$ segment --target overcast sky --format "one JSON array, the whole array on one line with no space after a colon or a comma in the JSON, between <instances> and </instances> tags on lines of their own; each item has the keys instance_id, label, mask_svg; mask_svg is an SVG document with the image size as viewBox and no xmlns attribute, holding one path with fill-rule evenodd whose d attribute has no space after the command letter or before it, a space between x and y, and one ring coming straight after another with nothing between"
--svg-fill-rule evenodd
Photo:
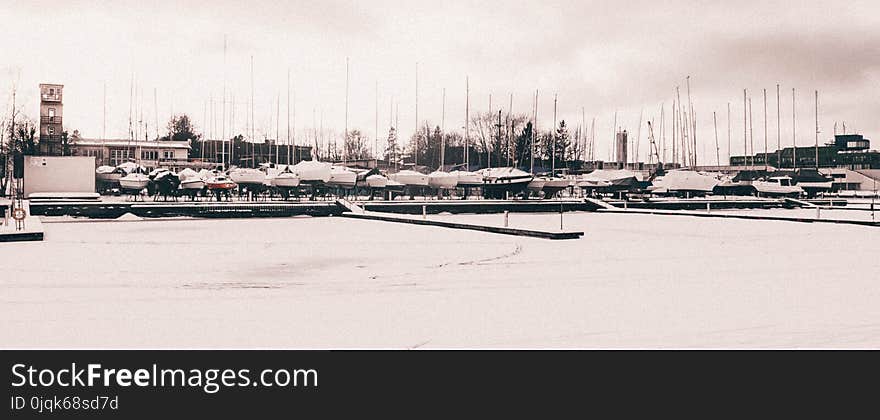
<instances>
[{"instance_id":1,"label":"overcast sky","mask_svg":"<svg viewBox=\"0 0 880 420\"><path fill-rule=\"evenodd\" d=\"M199 128L208 132L209 100L215 99L215 137L221 137L224 75L230 120L235 98L235 132L243 132L251 94L251 56L254 64L254 111L258 138L275 136L276 115L280 113L281 139L287 139L287 76L290 71L297 138L313 128L313 116L327 128L342 131L345 124L346 56L350 61L349 126L374 136L378 82L378 129L383 138L389 128L391 100L399 107L400 128L407 138L415 125L416 65L418 61L418 118L441 124L442 92L446 88L446 129L459 131L465 122L465 78L469 75L471 110L488 110L491 93L493 110L507 110L512 92L514 112L531 114L534 91L539 90L539 125L548 128L553 122L553 94L558 94L558 117L573 126L596 117L597 158L608 159L615 110L619 126L637 132L640 111L657 124L662 103L668 112L676 85L686 103L685 77L690 76L691 92L697 116L700 163L715 164L712 113L716 111L722 163L727 157L727 102L731 107L732 152L743 152L743 88L752 96L755 151L763 151L764 127L762 90L766 88L771 151L776 145L776 83L782 84L782 144L792 144L792 87L797 89L798 145L814 143L814 89L819 91L821 142L831 137L835 120L880 142L880 3L873 1L600 1L403 1L199 1L27 2L2 0L0 11L0 98L9 110L12 83L18 84L18 99L28 116L38 117L38 82L63 83L65 129L77 129L86 137L102 136L104 87L106 82L106 137L127 138L131 82L136 78L140 107L152 133L157 118L163 128L172 112L191 114ZM647 150L647 129L641 129L641 157ZM224 67L224 35L227 40Z\"/></svg>"}]
</instances>

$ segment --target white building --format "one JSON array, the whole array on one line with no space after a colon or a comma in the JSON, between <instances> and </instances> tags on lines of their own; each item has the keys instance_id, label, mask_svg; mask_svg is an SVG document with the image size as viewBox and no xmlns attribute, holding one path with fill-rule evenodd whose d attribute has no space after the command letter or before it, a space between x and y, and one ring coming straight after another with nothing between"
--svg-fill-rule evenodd
<instances>
[{"instance_id":1,"label":"white building","mask_svg":"<svg viewBox=\"0 0 880 420\"><path fill-rule=\"evenodd\" d=\"M189 162L189 156L190 146L188 141L167 141L116 139L96 139L76 138L71 141L74 156L93 156L97 166L106 165L115 166L128 161L134 161L149 169L163 167L170 168L195 167L204 166L199 162Z\"/></svg>"}]
</instances>

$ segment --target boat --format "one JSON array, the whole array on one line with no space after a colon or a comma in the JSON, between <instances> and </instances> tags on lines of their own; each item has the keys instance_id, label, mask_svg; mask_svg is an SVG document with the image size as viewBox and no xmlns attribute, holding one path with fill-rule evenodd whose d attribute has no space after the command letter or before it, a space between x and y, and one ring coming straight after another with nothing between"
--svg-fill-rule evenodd
<instances>
[{"instance_id":1,"label":"boat","mask_svg":"<svg viewBox=\"0 0 880 420\"><path fill-rule=\"evenodd\" d=\"M377 174L366 176L365 181L367 187L372 188L384 188L389 184L389 179L383 175Z\"/></svg>"},{"instance_id":2,"label":"boat","mask_svg":"<svg viewBox=\"0 0 880 420\"><path fill-rule=\"evenodd\" d=\"M235 168L230 170L228 176L230 180L240 185L263 185L266 179L266 173L258 169L250 168Z\"/></svg>"},{"instance_id":3,"label":"boat","mask_svg":"<svg viewBox=\"0 0 880 420\"><path fill-rule=\"evenodd\" d=\"M228 177L222 174L218 174L213 177L205 181L206 187L211 190L230 190L235 189L238 185Z\"/></svg>"},{"instance_id":4,"label":"boat","mask_svg":"<svg viewBox=\"0 0 880 420\"><path fill-rule=\"evenodd\" d=\"M476 172L472 172L460 170L450 172L450 175L455 175L457 180L457 187L467 188L478 187L483 186L483 176Z\"/></svg>"},{"instance_id":5,"label":"boat","mask_svg":"<svg viewBox=\"0 0 880 420\"><path fill-rule=\"evenodd\" d=\"M736 186L731 182L724 182L717 174L686 170L672 170L654 179L653 184L648 190L660 194L673 193L684 194L688 196L703 195L716 191L716 187L729 188Z\"/></svg>"},{"instance_id":6,"label":"boat","mask_svg":"<svg viewBox=\"0 0 880 420\"><path fill-rule=\"evenodd\" d=\"M100 182L109 183L118 183L119 179L127 173L123 169L116 167L103 165L96 168L96 180Z\"/></svg>"},{"instance_id":7,"label":"boat","mask_svg":"<svg viewBox=\"0 0 880 420\"><path fill-rule=\"evenodd\" d=\"M403 170L389 175L389 179L400 183L408 187L421 187L428 186L428 176L424 174L411 170Z\"/></svg>"},{"instance_id":8,"label":"boat","mask_svg":"<svg viewBox=\"0 0 880 420\"><path fill-rule=\"evenodd\" d=\"M271 178L271 185L281 188L294 188L299 186L301 181L299 175L293 172L289 166L280 171Z\"/></svg>"},{"instance_id":9,"label":"boat","mask_svg":"<svg viewBox=\"0 0 880 420\"><path fill-rule=\"evenodd\" d=\"M428 174L428 185L433 188L438 189L451 189L456 187L458 182L458 178L457 176L444 171L440 171L438 170Z\"/></svg>"},{"instance_id":10,"label":"boat","mask_svg":"<svg viewBox=\"0 0 880 420\"><path fill-rule=\"evenodd\" d=\"M179 188L186 190L199 190L203 189L206 185L205 181L200 175L200 174L189 168L185 168L178 173L178 176L180 180Z\"/></svg>"},{"instance_id":11,"label":"boat","mask_svg":"<svg viewBox=\"0 0 880 420\"><path fill-rule=\"evenodd\" d=\"M759 196L798 196L804 192L803 188L792 184L792 178L788 176L772 176L764 180L757 180L752 182L752 185Z\"/></svg>"},{"instance_id":12,"label":"boat","mask_svg":"<svg viewBox=\"0 0 880 420\"><path fill-rule=\"evenodd\" d=\"M300 179L300 183L310 185L327 183L330 179L331 173L331 164L326 162L322 162L314 160L308 161L301 161L291 167L292 172L298 174Z\"/></svg>"},{"instance_id":13,"label":"boat","mask_svg":"<svg viewBox=\"0 0 880 420\"><path fill-rule=\"evenodd\" d=\"M611 170L599 169L582 176L576 180L576 185L585 190L596 190L605 192L616 191L625 191L636 187L639 182L638 177L636 173L628 170Z\"/></svg>"},{"instance_id":14,"label":"boat","mask_svg":"<svg viewBox=\"0 0 880 420\"><path fill-rule=\"evenodd\" d=\"M540 193L543 189L544 186L547 181L547 177L536 177L527 185L527 189L531 192L536 193Z\"/></svg>"},{"instance_id":15,"label":"boat","mask_svg":"<svg viewBox=\"0 0 880 420\"><path fill-rule=\"evenodd\" d=\"M328 185L342 188L354 188L357 180L357 173L344 166L340 166L332 165L330 168L330 177L326 182Z\"/></svg>"},{"instance_id":16,"label":"boat","mask_svg":"<svg viewBox=\"0 0 880 420\"><path fill-rule=\"evenodd\" d=\"M542 190L544 193L544 198L551 198L557 195L561 191L571 186L571 180L566 178L554 177L548 177L544 179L544 184Z\"/></svg>"},{"instance_id":17,"label":"boat","mask_svg":"<svg viewBox=\"0 0 880 420\"><path fill-rule=\"evenodd\" d=\"M120 178L119 181L120 187L125 190L138 191L142 190L148 186L150 179L148 175L138 172L132 172Z\"/></svg>"},{"instance_id":18,"label":"boat","mask_svg":"<svg viewBox=\"0 0 880 420\"><path fill-rule=\"evenodd\" d=\"M478 172L483 178L483 192L485 198L505 199L512 195L519 194L525 192L528 185L534 178L533 174L511 167L501 167L497 168L487 168Z\"/></svg>"}]
</instances>

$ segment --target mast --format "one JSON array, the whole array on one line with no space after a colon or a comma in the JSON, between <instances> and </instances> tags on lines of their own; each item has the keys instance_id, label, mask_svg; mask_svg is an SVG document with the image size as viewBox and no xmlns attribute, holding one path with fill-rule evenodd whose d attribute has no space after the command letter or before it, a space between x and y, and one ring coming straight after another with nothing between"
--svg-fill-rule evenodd
<instances>
[{"instance_id":1,"label":"mast","mask_svg":"<svg viewBox=\"0 0 880 420\"><path fill-rule=\"evenodd\" d=\"M792 133L793 147L793 168L795 169L797 168L796 151L796 121L795 98L795 88L792 88L792 125L793 129Z\"/></svg>"},{"instance_id":2,"label":"mast","mask_svg":"<svg viewBox=\"0 0 880 420\"><path fill-rule=\"evenodd\" d=\"M694 113L693 105L691 97L691 92L689 80L691 76L687 76L686 79L687 89L687 93L689 105L690 122L692 128L690 132L693 146L692 149L692 165L696 167L697 159L697 150L696 143L697 145L696 132L696 119Z\"/></svg>"},{"instance_id":3,"label":"mast","mask_svg":"<svg viewBox=\"0 0 880 420\"><path fill-rule=\"evenodd\" d=\"M554 106L553 127L551 133L552 137L551 162L551 177L555 176L555 163L557 140L556 132L557 116L557 102L558 94L554 94Z\"/></svg>"},{"instance_id":4,"label":"mast","mask_svg":"<svg viewBox=\"0 0 880 420\"><path fill-rule=\"evenodd\" d=\"M513 92L510 93L509 106L507 116L509 128L508 133L506 145L507 153L507 166L511 166L511 152L510 143L513 133L512 107L513 101Z\"/></svg>"},{"instance_id":5,"label":"mast","mask_svg":"<svg viewBox=\"0 0 880 420\"><path fill-rule=\"evenodd\" d=\"M720 150L718 141L717 124L716 112L713 111L713 120L714 132L716 151L716 165L720 166Z\"/></svg>"},{"instance_id":6,"label":"mast","mask_svg":"<svg viewBox=\"0 0 880 420\"><path fill-rule=\"evenodd\" d=\"M444 87L442 90L442 99L441 122L441 144L440 146L441 150L440 157L440 166L439 170L443 170L445 163L445 113L446 91Z\"/></svg>"},{"instance_id":7,"label":"mast","mask_svg":"<svg viewBox=\"0 0 880 420\"><path fill-rule=\"evenodd\" d=\"M345 128L343 140L343 149L342 154L343 166L347 166L347 149L349 134L348 127L349 93L349 83L350 79L349 64L349 57L346 57L346 78L345 101Z\"/></svg>"},{"instance_id":8,"label":"mast","mask_svg":"<svg viewBox=\"0 0 880 420\"><path fill-rule=\"evenodd\" d=\"M595 137L595 117L592 118L591 127L591 132L590 139L589 152L590 162L594 161Z\"/></svg>"},{"instance_id":9,"label":"mast","mask_svg":"<svg viewBox=\"0 0 880 420\"><path fill-rule=\"evenodd\" d=\"M534 175L534 162L535 142L537 134L537 115L538 93L537 88L535 92L535 97L533 111L533 123L531 140L530 149L530 173Z\"/></svg>"},{"instance_id":10,"label":"mast","mask_svg":"<svg viewBox=\"0 0 880 420\"><path fill-rule=\"evenodd\" d=\"M753 123L752 112L752 106L751 99L749 96L748 100L749 128L748 126L749 132L749 136L751 147L751 157L752 167L755 163L754 158L754 149L753 132L753 128L752 121Z\"/></svg>"},{"instance_id":11,"label":"mast","mask_svg":"<svg viewBox=\"0 0 880 420\"><path fill-rule=\"evenodd\" d=\"M378 140L379 136L378 127L379 103L379 99L378 80L375 83L375 123L374 134L375 132L374 140L373 155L374 159L378 160ZM378 167L378 162L376 164Z\"/></svg>"},{"instance_id":12,"label":"mast","mask_svg":"<svg viewBox=\"0 0 880 420\"><path fill-rule=\"evenodd\" d=\"M732 156L731 145L731 116L730 101L727 104L727 135L728 161L728 165L731 165L730 157Z\"/></svg>"},{"instance_id":13,"label":"mast","mask_svg":"<svg viewBox=\"0 0 880 420\"><path fill-rule=\"evenodd\" d=\"M639 156L638 157L639 151L639 144L640 140L641 126L643 122L643 116L644 108L640 112L639 124L637 128L637 135L634 147L635 151L633 158L634 168L637 168L638 164Z\"/></svg>"},{"instance_id":14,"label":"mast","mask_svg":"<svg viewBox=\"0 0 880 420\"><path fill-rule=\"evenodd\" d=\"M280 159L279 149L280 135L280 91L276 97L276 128L275 151L275 164L279 163Z\"/></svg>"},{"instance_id":15,"label":"mast","mask_svg":"<svg viewBox=\"0 0 880 420\"><path fill-rule=\"evenodd\" d=\"M414 158L414 166L418 166L418 146L420 135L420 130L418 116L418 61L416 61L415 66L415 131Z\"/></svg>"},{"instance_id":16,"label":"mast","mask_svg":"<svg viewBox=\"0 0 880 420\"><path fill-rule=\"evenodd\" d=\"M744 124L743 128L744 140L744 148L743 163L747 165L748 153L748 122L747 113L748 109L747 98L747 90L743 88L743 103L744 107L743 112Z\"/></svg>"},{"instance_id":17,"label":"mast","mask_svg":"<svg viewBox=\"0 0 880 420\"><path fill-rule=\"evenodd\" d=\"M250 112L250 118L251 122L250 126L251 130L251 137L250 141L251 145L251 166L256 168L255 150L255 146L254 139L255 135L254 104L254 84L253 67L254 69L253 60L253 55L251 55L251 89Z\"/></svg>"},{"instance_id":18,"label":"mast","mask_svg":"<svg viewBox=\"0 0 880 420\"><path fill-rule=\"evenodd\" d=\"M782 164L781 135L781 122L780 99L780 85L778 84L776 85L777 89L777 163L778 167L782 168Z\"/></svg>"},{"instance_id":19,"label":"mast","mask_svg":"<svg viewBox=\"0 0 880 420\"><path fill-rule=\"evenodd\" d=\"M815 92L815 167L818 172L819 166L819 137L818 114L818 89Z\"/></svg>"},{"instance_id":20,"label":"mast","mask_svg":"<svg viewBox=\"0 0 880 420\"><path fill-rule=\"evenodd\" d=\"M763 89L763 105L764 119L763 117L764 123L764 155L765 171L768 171L769 162L768 161L768 143L767 120L767 106L766 89Z\"/></svg>"},{"instance_id":21,"label":"mast","mask_svg":"<svg viewBox=\"0 0 880 420\"><path fill-rule=\"evenodd\" d=\"M295 148L291 142L291 135L290 112L290 74L290 70L288 67L287 80L287 108L286 106L287 114L287 140L286 142L288 147L287 160L287 165L290 165L292 160L291 156Z\"/></svg>"},{"instance_id":22,"label":"mast","mask_svg":"<svg viewBox=\"0 0 880 420\"><path fill-rule=\"evenodd\" d=\"M465 147L464 151L465 157L464 156L466 166L465 170L468 171L470 167L469 162L469 78L470 77L466 76L466 107L465 130Z\"/></svg>"},{"instance_id":23,"label":"mast","mask_svg":"<svg viewBox=\"0 0 880 420\"><path fill-rule=\"evenodd\" d=\"M615 111L613 121L613 135L612 146L611 151L612 149L612 155L615 161L615 162L619 163L619 156L617 156L617 141L618 141L617 137L618 131L616 123L617 121L617 111Z\"/></svg>"},{"instance_id":24,"label":"mast","mask_svg":"<svg viewBox=\"0 0 880 420\"><path fill-rule=\"evenodd\" d=\"M156 126L156 138L158 141L159 137L159 133L158 112L157 91L156 87L155 89L154 87L154 115ZM169 140L173 140L170 137Z\"/></svg>"},{"instance_id":25,"label":"mast","mask_svg":"<svg viewBox=\"0 0 880 420\"><path fill-rule=\"evenodd\" d=\"M226 35L224 33L224 45L223 68L223 84L222 115L223 113L222 122L222 126L221 130L222 134L222 145L223 155L222 153L223 168L226 169L227 167L226 152L226 141L227 143L225 128L226 130L226 63L227 41Z\"/></svg>"},{"instance_id":26,"label":"mast","mask_svg":"<svg viewBox=\"0 0 880 420\"><path fill-rule=\"evenodd\" d=\"M672 128L672 151L672 164L674 169L677 160L677 142L678 136L677 131L678 127L677 120L677 114L676 101L675 96L673 96L672 103Z\"/></svg>"}]
</instances>

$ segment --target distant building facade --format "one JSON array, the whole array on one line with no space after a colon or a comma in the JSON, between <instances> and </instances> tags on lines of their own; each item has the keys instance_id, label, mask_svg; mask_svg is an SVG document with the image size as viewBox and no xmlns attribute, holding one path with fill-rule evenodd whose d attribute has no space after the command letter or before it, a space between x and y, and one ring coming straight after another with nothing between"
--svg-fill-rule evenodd
<instances>
[{"instance_id":1,"label":"distant building facade","mask_svg":"<svg viewBox=\"0 0 880 420\"><path fill-rule=\"evenodd\" d=\"M622 163L627 163L628 161L627 145L628 141L628 134L626 130L616 132L616 153L615 157L617 162Z\"/></svg>"},{"instance_id":2,"label":"distant building facade","mask_svg":"<svg viewBox=\"0 0 880 420\"><path fill-rule=\"evenodd\" d=\"M63 154L62 134L63 130L63 85L59 84L40 84L40 120L39 147L41 155L48 156L57 156Z\"/></svg>"},{"instance_id":3,"label":"distant building facade","mask_svg":"<svg viewBox=\"0 0 880 420\"><path fill-rule=\"evenodd\" d=\"M169 168L200 167L199 162L191 162L189 158L190 145L188 141L157 141L118 139L98 139L72 138L70 147L73 155L78 156L94 156L96 166L116 166L127 161L134 161L149 169L164 167ZM214 165L206 165L211 168Z\"/></svg>"},{"instance_id":4,"label":"distant building facade","mask_svg":"<svg viewBox=\"0 0 880 420\"><path fill-rule=\"evenodd\" d=\"M858 134L835 135L834 142L818 146L818 150L815 146L797 147L788 147L775 151L747 156L731 156L730 161L731 166L762 166L766 165L778 168L808 168L812 167L829 168L844 168L853 170L870 169L880 169L880 152L870 149L870 140ZM818 166L816 159L817 151L818 153Z\"/></svg>"}]
</instances>

